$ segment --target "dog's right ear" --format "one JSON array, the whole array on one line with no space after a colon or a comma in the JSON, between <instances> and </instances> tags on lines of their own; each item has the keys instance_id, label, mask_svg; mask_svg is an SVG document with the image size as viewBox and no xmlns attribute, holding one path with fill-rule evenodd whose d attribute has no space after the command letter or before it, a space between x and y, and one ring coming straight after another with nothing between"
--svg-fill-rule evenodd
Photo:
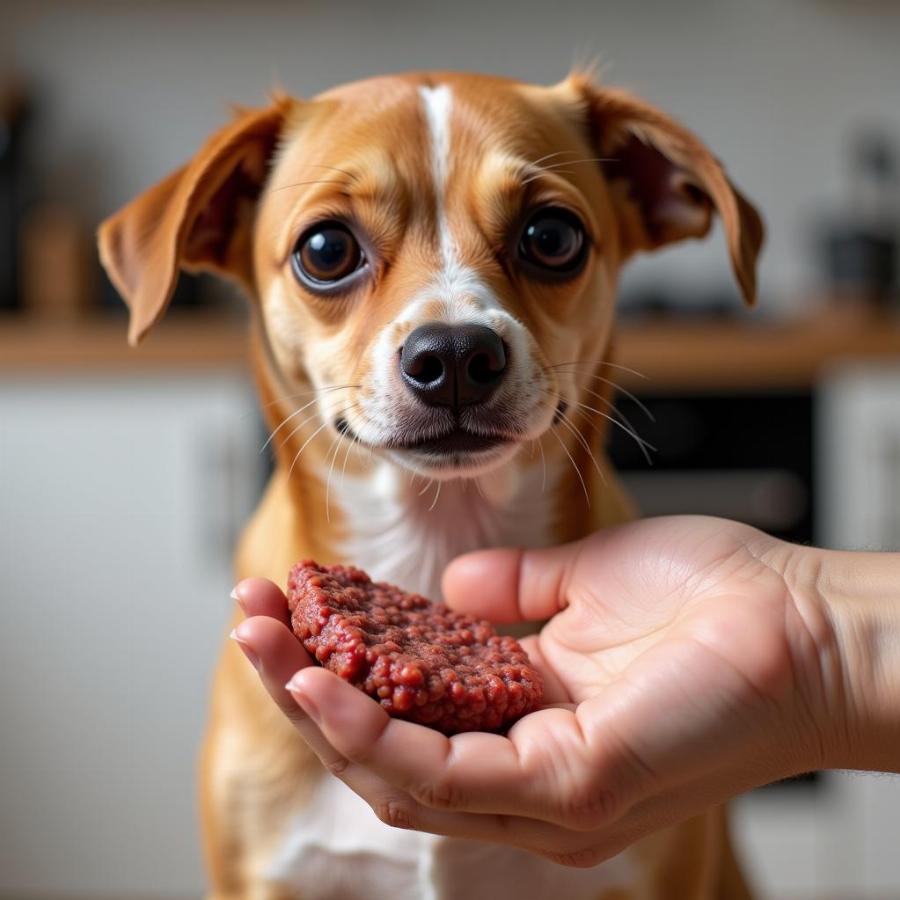
<instances>
[{"instance_id":1,"label":"dog's right ear","mask_svg":"<svg viewBox=\"0 0 900 900\"><path fill-rule=\"evenodd\" d=\"M190 162L141 195L101 224L98 234L100 259L110 278L130 309L129 342L136 345L163 314L176 287L179 270L207 270L230 277L252 290L253 278L251 250L252 228L258 196L267 175L270 159L293 101L279 95L268 108L240 111L236 120L213 135Z\"/></svg>"},{"instance_id":2,"label":"dog's right ear","mask_svg":"<svg viewBox=\"0 0 900 900\"><path fill-rule=\"evenodd\" d=\"M745 300L751 306L756 300L756 267L764 236L763 222L752 203L735 187L718 161L701 140L662 111L626 91L599 86L587 75L575 73L562 84L580 98L589 136L601 159L600 163L610 185L613 202L617 207L624 249L628 254L640 250L653 250L676 241L708 234L714 213L722 220L733 271Z\"/></svg>"}]
</instances>

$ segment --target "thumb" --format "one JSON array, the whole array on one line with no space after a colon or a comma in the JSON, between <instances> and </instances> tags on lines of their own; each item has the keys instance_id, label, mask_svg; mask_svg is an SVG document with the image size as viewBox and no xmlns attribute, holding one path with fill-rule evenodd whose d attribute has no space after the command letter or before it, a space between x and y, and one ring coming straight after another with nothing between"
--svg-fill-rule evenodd
<instances>
[{"instance_id":1,"label":"thumb","mask_svg":"<svg viewBox=\"0 0 900 900\"><path fill-rule=\"evenodd\" d=\"M452 561L444 572L442 584L444 599L455 610L498 623L506 623L548 619L568 604L566 595L571 573L584 545L584 540L554 547L534 550L512 549L493 549L466 554Z\"/></svg>"}]
</instances>

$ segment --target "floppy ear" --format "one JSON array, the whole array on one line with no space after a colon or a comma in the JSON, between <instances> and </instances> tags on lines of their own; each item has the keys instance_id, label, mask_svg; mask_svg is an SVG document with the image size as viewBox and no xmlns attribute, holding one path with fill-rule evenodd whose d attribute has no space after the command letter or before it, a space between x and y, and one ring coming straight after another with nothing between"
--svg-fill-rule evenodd
<instances>
[{"instance_id":1,"label":"floppy ear","mask_svg":"<svg viewBox=\"0 0 900 900\"><path fill-rule=\"evenodd\" d=\"M102 223L98 233L100 259L110 278L130 309L129 343L137 344L164 312L175 289L179 270L210 270L235 279L246 288L253 289L251 238L257 198L267 173L269 161L292 101L278 96L268 108L239 111L237 119L214 134L191 161Z\"/></svg>"},{"instance_id":2,"label":"floppy ear","mask_svg":"<svg viewBox=\"0 0 900 900\"><path fill-rule=\"evenodd\" d=\"M587 76L575 75L571 80L586 102L591 138L603 165L616 206L626 253L654 249L685 238L705 236L710 228L714 210L721 216L733 270L745 301L751 306L756 300L756 263L765 232L758 212L729 180L722 166L697 137L658 109L623 90L598 87Z\"/></svg>"}]
</instances>

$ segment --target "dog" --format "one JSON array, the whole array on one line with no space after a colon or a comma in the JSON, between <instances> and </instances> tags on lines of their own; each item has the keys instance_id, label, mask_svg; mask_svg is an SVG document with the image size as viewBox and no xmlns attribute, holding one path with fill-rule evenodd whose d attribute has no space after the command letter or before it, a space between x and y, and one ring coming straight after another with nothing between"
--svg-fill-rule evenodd
<instances>
[{"instance_id":1,"label":"dog","mask_svg":"<svg viewBox=\"0 0 900 900\"><path fill-rule=\"evenodd\" d=\"M542 546L568 541L635 515L603 452L612 410L614 301L619 270L632 255L707 233L716 212L721 220L736 281L747 303L755 300L755 268L763 234L760 218L701 141L657 108L582 71L549 88L487 76L427 72L369 79L332 89L306 102L277 92L265 108L243 109L186 164L103 223L98 234L102 263L130 309L129 340L138 343L164 313L180 271L210 270L238 283L252 301L254 372L276 459L275 471L236 551L236 576L265 576L284 586L290 565L303 557L354 563L380 578L438 599L442 568L459 553L494 545ZM721 809L648 838L596 869L569 868L511 849L393 829L319 764L267 696L238 648L228 641L217 670L200 772L205 853L215 900L298 898L658 898L741 898L749 895L730 845Z\"/></svg>"}]
</instances>

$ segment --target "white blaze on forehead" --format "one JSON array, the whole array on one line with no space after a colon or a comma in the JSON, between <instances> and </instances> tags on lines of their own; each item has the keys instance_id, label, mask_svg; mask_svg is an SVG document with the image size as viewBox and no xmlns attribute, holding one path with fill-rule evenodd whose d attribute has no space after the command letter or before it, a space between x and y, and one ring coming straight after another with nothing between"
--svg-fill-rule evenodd
<instances>
[{"instance_id":1,"label":"white blaze on forehead","mask_svg":"<svg viewBox=\"0 0 900 900\"><path fill-rule=\"evenodd\" d=\"M455 248L445 213L444 196L449 168L450 142L450 118L452 106L452 94L449 86L443 85L436 87L420 87L419 92L422 98L431 141L432 159L432 171L434 184L437 226L439 235L442 260L446 268L455 262Z\"/></svg>"},{"instance_id":2,"label":"white blaze on forehead","mask_svg":"<svg viewBox=\"0 0 900 900\"><path fill-rule=\"evenodd\" d=\"M415 316L418 307L437 299L446 303L446 317L448 321L471 321L473 314L490 309L499 309L500 305L493 293L470 267L463 265L458 256L458 248L451 231L446 211L446 195L450 165L451 130L450 125L453 106L453 96L449 86L441 85L436 87L420 87L419 92L422 99L431 144L431 169L434 186L436 225L439 241L441 268L429 285L412 298L406 312L408 316Z\"/></svg>"}]
</instances>

